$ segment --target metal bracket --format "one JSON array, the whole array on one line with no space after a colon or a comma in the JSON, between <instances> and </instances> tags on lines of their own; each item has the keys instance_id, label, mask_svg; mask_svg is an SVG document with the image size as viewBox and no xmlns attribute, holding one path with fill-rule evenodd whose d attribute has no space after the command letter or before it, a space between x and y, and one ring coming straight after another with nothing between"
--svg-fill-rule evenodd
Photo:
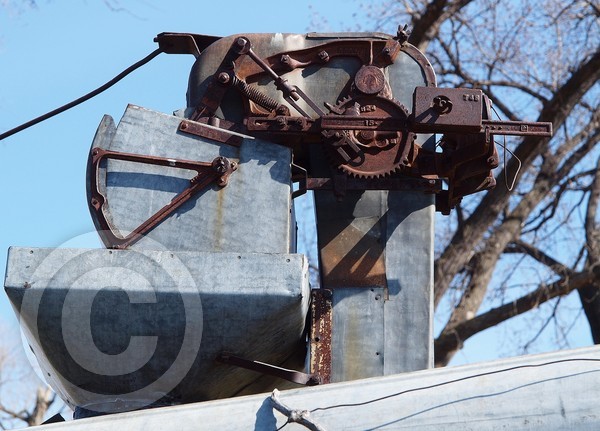
<instances>
[{"instance_id":1,"label":"metal bracket","mask_svg":"<svg viewBox=\"0 0 600 431\"><path fill-rule=\"evenodd\" d=\"M231 173L237 169L237 164L224 157L217 157L211 162L201 162L119 152L111 151L93 147L91 151L91 171L90 180L91 198L89 203L91 211L95 212L100 226L99 233L103 241L108 248L123 249L137 242L147 233L159 224L178 208L196 194L215 182L220 187L226 186ZM121 236L108 220L104 211L107 204L107 198L100 190L99 174L100 170L100 163L106 159L110 159L197 171L197 175L192 178L188 187L177 195L168 203L126 236Z\"/></svg>"},{"instance_id":2,"label":"metal bracket","mask_svg":"<svg viewBox=\"0 0 600 431\"><path fill-rule=\"evenodd\" d=\"M260 373L274 376L291 382L309 386L317 385L321 383L320 379L315 374L309 374L272 365L263 362L245 359L228 353L222 352L216 359L217 362L236 366Z\"/></svg>"}]
</instances>

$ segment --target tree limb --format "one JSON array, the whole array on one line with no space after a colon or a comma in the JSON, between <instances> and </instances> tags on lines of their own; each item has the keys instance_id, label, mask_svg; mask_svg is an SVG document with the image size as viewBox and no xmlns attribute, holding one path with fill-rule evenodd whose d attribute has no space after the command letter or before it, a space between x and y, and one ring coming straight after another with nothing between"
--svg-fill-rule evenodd
<instances>
[{"instance_id":1,"label":"tree limb","mask_svg":"<svg viewBox=\"0 0 600 431\"><path fill-rule=\"evenodd\" d=\"M539 306L549 300L585 286L600 279L600 268L594 267L569 277L565 277L549 285L544 285L516 300L502 305L489 311L444 330L435 341L435 360L436 366L447 364L446 353L458 350L468 338L482 331Z\"/></svg>"},{"instance_id":2,"label":"tree limb","mask_svg":"<svg viewBox=\"0 0 600 431\"><path fill-rule=\"evenodd\" d=\"M424 11L417 17L413 20L412 27L412 31L409 40L410 43L414 45L420 50L425 52L429 44L438 34L443 23L449 18L471 2L473 0L433 0L426 6Z\"/></svg>"},{"instance_id":3,"label":"tree limb","mask_svg":"<svg viewBox=\"0 0 600 431\"><path fill-rule=\"evenodd\" d=\"M541 250L533 245L519 239L512 241L504 251L508 253L524 253L536 260L550 269L558 275L562 277L566 277L572 275L573 271L568 267L545 253Z\"/></svg>"}]
</instances>

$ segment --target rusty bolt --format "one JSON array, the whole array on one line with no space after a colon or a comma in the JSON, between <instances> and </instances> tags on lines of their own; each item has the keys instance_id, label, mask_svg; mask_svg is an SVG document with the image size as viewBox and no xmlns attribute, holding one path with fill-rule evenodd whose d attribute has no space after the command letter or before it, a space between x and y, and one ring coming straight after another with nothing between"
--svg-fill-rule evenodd
<instances>
[{"instance_id":1,"label":"rusty bolt","mask_svg":"<svg viewBox=\"0 0 600 431\"><path fill-rule=\"evenodd\" d=\"M241 48L245 47L247 42L245 38L240 37L236 40L236 44Z\"/></svg>"},{"instance_id":2,"label":"rusty bolt","mask_svg":"<svg viewBox=\"0 0 600 431\"><path fill-rule=\"evenodd\" d=\"M323 383L323 380L321 376L317 375L312 375L314 376L311 376L306 384L308 386L314 386L319 385Z\"/></svg>"},{"instance_id":3,"label":"rusty bolt","mask_svg":"<svg viewBox=\"0 0 600 431\"><path fill-rule=\"evenodd\" d=\"M282 55L280 59L280 62L284 64L288 64L290 63L290 59L289 55Z\"/></svg>"},{"instance_id":4,"label":"rusty bolt","mask_svg":"<svg viewBox=\"0 0 600 431\"><path fill-rule=\"evenodd\" d=\"M227 165L226 160L222 157L220 157L215 160L214 164L214 168L218 173L222 174L226 172L227 172Z\"/></svg>"},{"instance_id":5,"label":"rusty bolt","mask_svg":"<svg viewBox=\"0 0 600 431\"><path fill-rule=\"evenodd\" d=\"M442 115L447 114L452 111L453 104L447 96L441 95L434 97L433 102L433 108L438 114Z\"/></svg>"},{"instance_id":6,"label":"rusty bolt","mask_svg":"<svg viewBox=\"0 0 600 431\"><path fill-rule=\"evenodd\" d=\"M187 129L188 125L186 124L188 123L182 122L180 126L180 129L183 130Z\"/></svg>"},{"instance_id":7,"label":"rusty bolt","mask_svg":"<svg viewBox=\"0 0 600 431\"><path fill-rule=\"evenodd\" d=\"M276 121L277 121L278 126L283 127L285 127L287 122L285 117L277 117Z\"/></svg>"},{"instance_id":8,"label":"rusty bolt","mask_svg":"<svg viewBox=\"0 0 600 431\"><path fill-rule=\"evenodd\" d=\"M383 54L387 56L390 56L391 55L391 51L389 47L385 47L383 50Z\"/></svg>"},{"instance_id":9,"label":"rusty bolt","mask_svg":"<svg viewBox=\"0 0 600 431\"><path fill-rule=\"evenodd\" d=\"M367 141L371 141L375 139L375 131L371 130L364 130L360 132L360 136L363 140Z\"/></svg>"},{"instance_id":10,"label":"rusty bolt","mask_svg":"<svg viewBox=\"0 0 600 431\"><path fill-rule=\"evenodd\" d=\"M396 38L401 45L403 45L408 41L410 34L410 32L406 23L402 28L402 26L398 26L397 34Z\"/></svg>"},{"instance_id":11,"label":"rusty bolt","mask_svg":"<svg viewBox=\"0 0 600 431\"><path fill-rule=\"evenodd\" d=\"M228 73L226 72L220 72L218 76L218 81L222 84L228 84L230 81L230 77Z\"/></svg>"},{"instance_id":12,"label":"rusty bolt","mask_svg":"<svg viewBox=\"0 0 600 431\"><path fill-rule=\"evenodd\" d=\"M330 57L329 58L329 54L325 51L323 50L318 53L318 58L323 62L328 62Z\"/></svg>"}]
</instances>

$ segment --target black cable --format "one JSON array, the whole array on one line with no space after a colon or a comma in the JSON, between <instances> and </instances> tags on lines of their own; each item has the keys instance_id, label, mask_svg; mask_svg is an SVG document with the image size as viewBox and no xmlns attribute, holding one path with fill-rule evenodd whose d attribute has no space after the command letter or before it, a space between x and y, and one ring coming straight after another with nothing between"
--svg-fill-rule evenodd
<instances>
[{"instance_id":1,"label":"black cable","mask_svg":"<svg viewBox=\"0 0 600 431\"><path fill-rule=\"evenodd\" d=\"M355 407L367 405L413 392L435 388L450 384L481 377L512 371L519 369L543 367L560 363L573 362L600 362L600 359L592 358L572 358L570 359L556 360L538 364L521 365L508 368L481 373L476 374L443 382L427 386L414 388L363 402L334 405L325 407L319 407L309 411L310 413L344 407Z\"/></svg>"},{"instance_id":2,"label":"black cable","mask_svg":"<svg viewBox=\"0 0 600 431\"><path fill-rule=\"evenodd\" d=\"M4 139L63 112L76 106L96 96L114 85L132 72L144 65L163 52L161 48L157 48L157 49L116 76L105 84L77 99L34 119L20 125L4 133L0 134L0 140Z\"/></svg>"}]
</instances>

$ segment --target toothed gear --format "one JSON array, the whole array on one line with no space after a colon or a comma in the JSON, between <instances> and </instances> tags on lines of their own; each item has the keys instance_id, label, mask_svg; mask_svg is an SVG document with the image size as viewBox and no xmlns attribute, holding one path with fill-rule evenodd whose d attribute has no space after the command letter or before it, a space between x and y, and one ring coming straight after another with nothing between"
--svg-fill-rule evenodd
<instances>
[{"instance_id":1,"label":"toothed gear","mask_svg":"<svg viewBox=\"0 0 600 431\"><path fill-rule=\"evenodd\" d=\"M409 154L414 137L413 133L407 131L409 112L400 102L377 96L344 97L331 112L337 112L339 116L348 116L365 118L364 127L358 130L329 130L324 133L329 142L329 153L332 158L332 164L353 177L370 178L384 177L396 171L402 166L410 165Z\"/></svg>"}]
</instances>

